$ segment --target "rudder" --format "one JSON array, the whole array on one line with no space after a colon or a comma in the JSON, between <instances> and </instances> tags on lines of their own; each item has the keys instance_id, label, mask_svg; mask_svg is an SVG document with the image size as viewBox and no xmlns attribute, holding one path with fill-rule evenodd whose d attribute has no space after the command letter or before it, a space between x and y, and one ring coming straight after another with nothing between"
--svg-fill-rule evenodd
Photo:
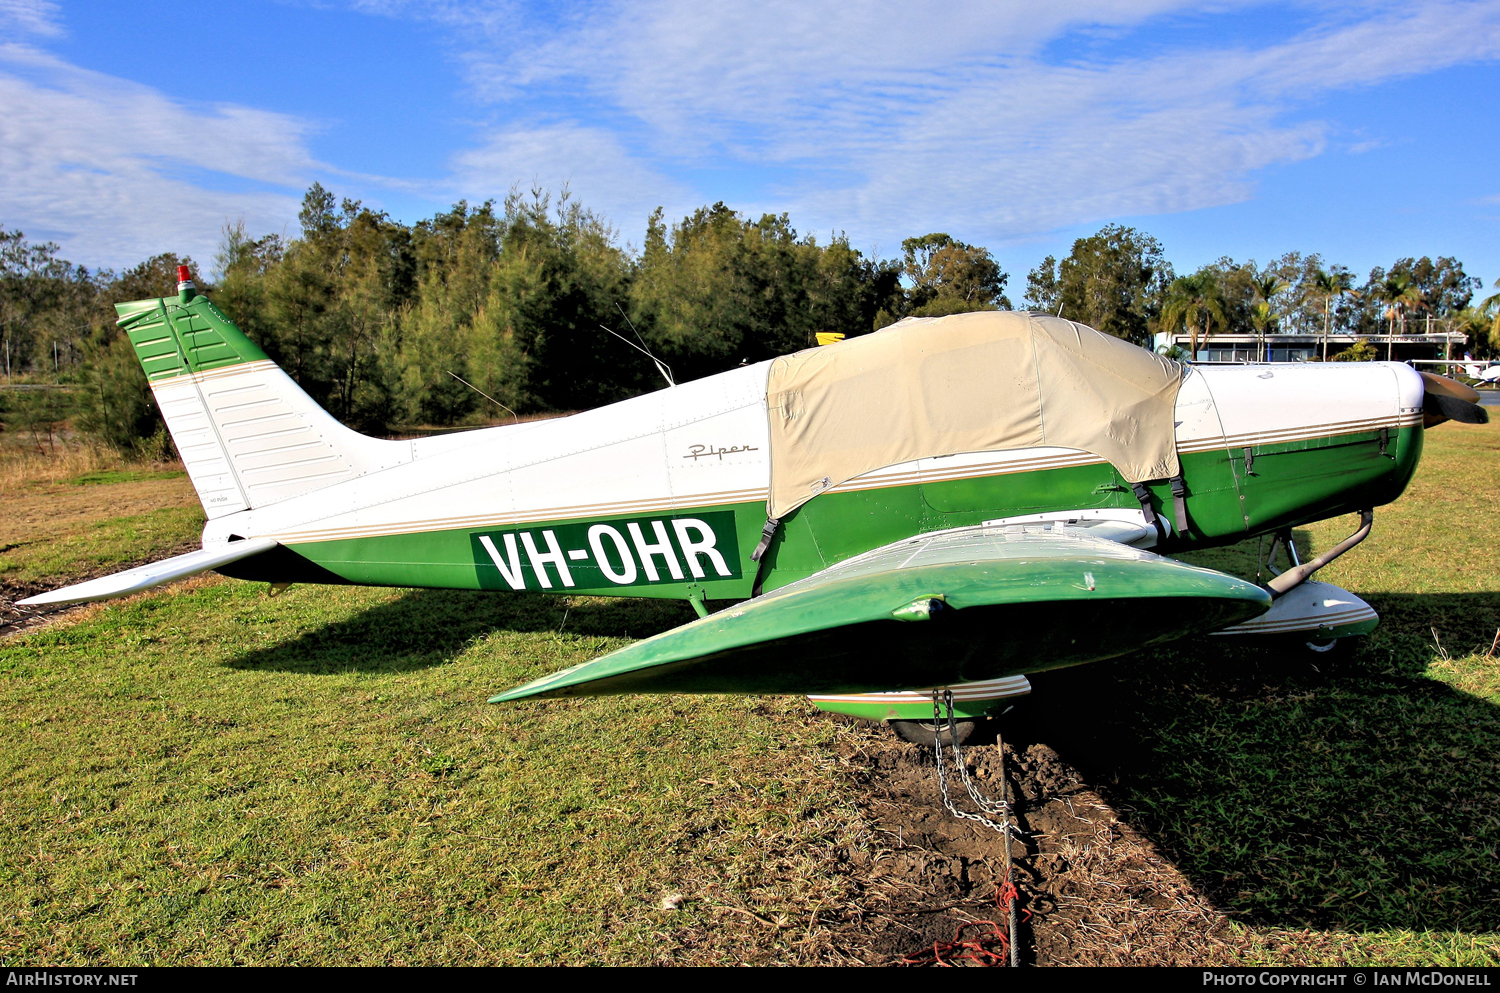
<instances>
[{"instance_id":1,"label":"rudder","mask_svg":"<svg viewBox=\"0 0 1500 993\"><path fill-rule=\"evenodd\" d=\"M412 459L411 444L371 438L350 430L320 407L206 298L198 295L183 266L179 268L179 296L117 304L119 323L130 338L169 431L209 519L275 503Z\"/></svg>"}]
</instances>

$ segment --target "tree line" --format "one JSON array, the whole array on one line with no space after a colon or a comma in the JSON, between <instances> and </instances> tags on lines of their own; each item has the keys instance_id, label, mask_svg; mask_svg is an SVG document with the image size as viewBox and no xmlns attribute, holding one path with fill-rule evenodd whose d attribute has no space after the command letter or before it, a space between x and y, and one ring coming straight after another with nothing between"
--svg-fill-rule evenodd
<instances>
[{"instance_id":1,"label":"tree line","mask_svg":"<svg viewBox=\"0 0 1500 993\"><path fill-rule=\"evenodd\" d=\"M7 384L62 383L66 390L7 390L0 416L11 429L54 432L63 421L124 451L163 453L169 445L129 342L115 326L114 303L175 293L176 266L185 263L222 310L317 401L356 429L373 433L485 422L529 413L585 409L660 387L663 379L647 351L684 381L811 346L821 332L857 336L908 318L1012 307L1008 276L988 250L937 232L905 239L898 259L870 259L839 234L824 241L796 230L785 213L752 219L717 202L668 225L660 208L649 217L641 247L626 246L604 218L570 198L534 190L474 206L464 202L411 226L314 184L303 199L298 236L250 235L242 223L228 225L209 274L192 259L164 252L122 272L88 269L61 259L57 246L0 229L0 318ZM1476 355L1500 353L1500 293L1476 304L1482 284L1452 258L1403 258L1357 283L1349 269L1294 251L1261 266L1225 258L1189 274L1176 275L1155 238L1129 227L1111 225L1075 242L1067 258L1049 256L1027 275L1021 307L1065 316L1150 348L1156 331L1185 331L1197 339L1224 333L1341 332L1376 335L1418 319L1465 332Z\"/></svg>"}]
</instances>

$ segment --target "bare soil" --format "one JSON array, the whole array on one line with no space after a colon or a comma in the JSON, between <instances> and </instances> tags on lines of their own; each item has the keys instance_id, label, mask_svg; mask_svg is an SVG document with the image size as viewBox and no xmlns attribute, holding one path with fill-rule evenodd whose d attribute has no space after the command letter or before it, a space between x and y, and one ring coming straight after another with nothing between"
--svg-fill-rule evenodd
<instances>
[{"instance_id":1,"label":"bare soil","mask_svg":"<svg viewBox=\"0 0 1500 993\"><path fill-rule=\"evenodd\" d=\"M1196 965L1237 963L1253 937L1233 930L1220 912L1053 747L1040 739L1023 714L978 730L962 752L980 790L998 798L1001 762L996 739L997 724L1013 736L1004 742L1004 773L1013 795L1023 836L1013 843L1015 881L1021 894L1018 944L1023 965ZM897 740L883 729L874 728L843 756L869 800L866 812L891 848L871 869L869 883L883 894L906 894L884 910L871 905L867 962L900 965L937 943L951 942L962 923L1002 919L995 901L1004 856L999 833L952 816L942 807L932 751ZM950 792L960 809L972 809L960 785L949 781Z\"/></svg>"}]
</instances>

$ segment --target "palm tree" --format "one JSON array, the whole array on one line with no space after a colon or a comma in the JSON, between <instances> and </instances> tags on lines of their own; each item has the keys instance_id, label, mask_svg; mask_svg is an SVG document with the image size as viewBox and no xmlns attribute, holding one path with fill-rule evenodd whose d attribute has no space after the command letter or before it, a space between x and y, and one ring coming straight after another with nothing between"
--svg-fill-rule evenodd
<instances>
[{"instance_id":1,"label":"palm tree","mask_svg":"<svg viewBox=\"0 0 1500 993\"><path fill-rule=\"evenodd\" d=\"M1486 337L1494 337L1488 305L1491 301L1487 300L1479 305L1465 308L1449 316L1449 331L1458 331L1463 333L1468 341L1472 341L1483 351ZM1445 358L1452 357L1445 350Z\"/></svg>"},{"instance_id":2,"label":"palm tree","mask_svg":"<svg viewBox=\"0 0 1500 993\"><path fill-rule=\"evenodd\" d=\"M1428 302L1426 296L1419 285L1414 282L1409 282L1396 302L1400 308L1399 317L1403 335L1407 334L1406 322L1408 313L1419 311L1428 307ZM1387 360L1390 361L1392 357L1391 342L1388 341L1388 351Z\"/></svg>"},{"instance_id":3,"label":"palm tree","mask_svg":"<svg viewBox=\"0 0 1500 993\"><path fill-rule=\"evenodd\" d=\"M1214 322L1222 326L1225 322L1222 300L1217 281L1212 273L1201 271L1194 274L1178 277L1169 286L1161 315L1162 324L1171 331L1184 326L1189 330L1192 356L1197 358L1200 321L1205 338L1210 338Z\"/></svg>"},{"instance_id":4,"label":"palm tree","mask_svg":"<svg viewBox=\"0 0 1500 993\"><path fill-rule=\"evenodd\" d=\"M1420 291L1405 274L1393 273L1372 289L1377 299L1387 304L1383 316L1388 318L1387 360L1391 360L1396 320L1400 318L1404 327L1404 308L1414 300L1421 301Z\"/></svg>"},{"instance_id":5,"label":"palm tree","mask_svg":"<svg viewBox=\"0 0 1500 993\"><path fill-rule=\"evenodd\" d=\"M1273 299L1290 285L1274 274L1267 272L1256 277L1251 280L1252 285L1261 302L1252 309L1252 323L1259 333L1258 360L1265 361L1265 332L1276 324L1277 317Z\"/></svg>"},{"instance_id":6,"label":"palm tree","mask_svg":"<svg viewBox=\"0 0 1500 993\"><path fill-rule=\"evenodd\" d=\"M1327 341L1330 329L1331 317L1331 300L1341 292L1340 276L1346 283L1349 277L1346 273L1330 273L1320 268L1314 271L1311 281L1315 293L1325 299L1325 325L1322 343L1322 360L1327 362Z\"/></svg>"},{"instance_id":7,"label":"palm tree","mask_svg":"<svg viewBox=\"0 0 1500 993\"><path fill-rule=\"evenodd\" d=\"M1277 320L1277 315L1269 303L1262 301L1254 305L1251 310L1251 322L1257 331L1259 344L1259 361L1265 361L1265 336L1267 331L1275 327Z\"/></svg>"},{"instance_id":8,"label":"palm tree","mask_svg":"<svg viewBox=\"0 0 1500 993\"><path fill-rule=\"evenodd\" d=\"M1481 313L1491 318L1491 323L1489 333L1491 340L1495 347L1500 348L1500 291L1482 301L1479 308ZM1500 290L1500 278L1497 278L1493 288Z\"/></svg>"},{"instance_id":9,"label":"palm tree","mask_svg":"<svg viewBox=\"0 0 1500 993\"><path fill-rule=\"evenodd\" d=\"M1344 295L1348 295L1357 300L1362 296L1362 292L1353 288L1353 276L1348 270L1338 269L1332 274L1334 296L1341 299ZM1322 351L1322 360L1327 362L1327 340L1329 332L1329 323L1327 310L1325 305L1325 332Z\"/></svg>"},{"instance_id":10,"label":"palm tree","mask_svg":"<svg viewBox=\"0 0 1500 993\"><path fill-rule=\"evenodd\" d=\"M1403 277L1393 276L1386 278L1372 289L1375 298L1387 306L1381 315L1388 319L1388 337L1394 334L1394 325L1398 309L1396 303L1406 288L1406 281Z\"/></svg>"}]
</instances>

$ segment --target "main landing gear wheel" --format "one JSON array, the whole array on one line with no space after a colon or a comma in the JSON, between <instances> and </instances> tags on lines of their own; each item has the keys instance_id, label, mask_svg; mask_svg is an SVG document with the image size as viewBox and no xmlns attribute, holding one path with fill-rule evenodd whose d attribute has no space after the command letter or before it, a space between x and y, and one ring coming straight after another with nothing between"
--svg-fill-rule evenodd
<instances>
[{"instance_id":1,"label":"main landing gear wheel","mask_svg":"<svg viewBox=\"0 0 1500 993\"><path fill-rule=\"evenodd\" d=\"M934 747L939 737L944 745L955 744L952 730L957 729L957 743L961 744L969 738L976 726L976 721L972 720L955 718L954 728L950 730L947 720L941 722L914 720L893 720L888 723L898 737L905 741L930 748Z\"/></svg>"}]
</instances>

